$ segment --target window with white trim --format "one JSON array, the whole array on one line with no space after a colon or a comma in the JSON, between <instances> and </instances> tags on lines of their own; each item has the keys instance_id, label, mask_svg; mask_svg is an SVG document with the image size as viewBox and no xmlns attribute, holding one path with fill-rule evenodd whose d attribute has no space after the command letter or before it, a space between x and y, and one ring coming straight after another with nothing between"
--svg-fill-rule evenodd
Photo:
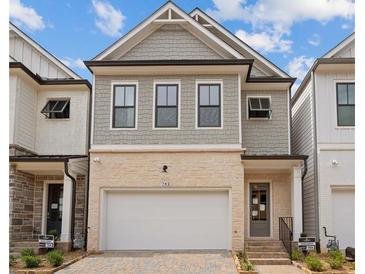
<instances>
[{"instance_id":1,"label":"window with white trim","mask_svg":"<svg viewBox=\"0 0 365 274\"><path fill-rule=\"evenodd\" d=\"M113 96L113 118L112 122L113 128L135 128L136 104L136 85L129 84L127 85L114 85Z\"/></svg>"},{"instance_id":2,"label":"window with white trim","mask_svg":"<svg viewBox=\"0 0 365 274\"><path fill-rule=\"evenodd\" d=\"M65 119L69 118L70 114L70 99L49 99L46 104L41 111L42 114L46 116L46 118L51 119Z\"/></svg>"},{"instance_id":3,"label":"window with white trim","mask_svg":"<svg viewBox=\"0 0 365 274\"><path fill-rule=\"evenodd\" d=\"M198 84L198 127L221 127L221 84Z\"/></svg>"},{"instance_id":4,"label":"window with white trim","mask_svg":"<svg viewBox=\"0 0 365 274\"><path fill-rule=\"evenodd\" d=\"M271 119L272 110L270 97L248 97L248 119L253 119L251 118L258 119Z\"/></svg>"},{"instance_id":5,"label":"window with white trim","mask_svg":"<svg viewBox=\"0 0 365 274\"><path fill-rule=\"evenodd\" d=\"M178 84L156 84L155 108L155 128L178 128Z\"/></svg>"},{"instance_id":6,"label":"window with white trim","mask_svg":"<svg viewBox=\"0 0 365 274\"><path fill-rule=\"evenodd\" d=\"M355 84L353 83L337 83L336 85L337 101L337 122L338 126L355 126Z\"/></svg>"}]
</instances>

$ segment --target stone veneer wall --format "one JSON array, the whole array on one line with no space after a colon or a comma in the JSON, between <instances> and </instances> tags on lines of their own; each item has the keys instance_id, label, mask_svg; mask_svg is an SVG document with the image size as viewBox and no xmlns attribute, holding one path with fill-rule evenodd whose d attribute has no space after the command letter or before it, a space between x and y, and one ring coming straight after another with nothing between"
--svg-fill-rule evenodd
<instances>
[{"instance_id":1,"label":"stone veneer wall","mask_svg":"<svg viewBox=\"0 0 365 274\"><path fill-rule=\"evenodd\" d=\"M16 170L16 165L10 165L9 172L9 237L10 241L21 240L31 240L33 233L33 211L34 207L33 205L34 197L33 199L34 187L34 176L21 172Z\"/></svg>"},{"instance_id":2,"label":"stone veneer wall","mask_svg":"<svg viewBox=\"0 0 365 274\"><path fill-rule=\"evenodd\" d=\"M86 218L85 219L86 207L85 209L86 203L86 177L81 175L77 175L76 189L76 193L75 214L75 220L74 233L76 238L79 234L80 235L84 237L84 229Z\"/></svg>"}]
</instances>

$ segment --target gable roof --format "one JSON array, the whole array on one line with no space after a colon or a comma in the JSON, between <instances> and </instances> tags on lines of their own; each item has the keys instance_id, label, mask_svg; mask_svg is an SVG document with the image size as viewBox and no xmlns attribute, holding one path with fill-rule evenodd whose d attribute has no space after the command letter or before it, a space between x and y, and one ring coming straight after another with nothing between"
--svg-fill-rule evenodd
<instances>
[{"instance_id":1,"label":"gable roof","mask_svg":"<svg viewBox=\"0 0 365 274\"><path fill-rule=\"evenodd\" d=\"M351 34L343 40L333 48L327 52L327 53L322 56L322 58L331 58L333 57L339 52L347 46L352 42L355 40L355 32L354 32Z\"/></svg>"},{"instance_id":2,"label":"gable roof","mask_svg":"<svg viewBox=\"0 0 365 274\"><path fill-rule=\"evenodd\" d=\"M82 79L82 77L80 76L63 63L56 57L31 38L11 22L9 20L9 30L13 31L28 43L38 51L46 57L56 65L63 71L67 74L76 79Z\"/></svg>"},{"instance_id":3,"label":"gable roof","mask_svg":"<svg viewBox=\"0 0 365 274\"><path fill-rule=\"evenodd\" d=\"M239 38L226 28L211 17L200 9L195 7L190 13L191 16L194 17L197 15L203 18L210 25L216 29L221 33L234 42L248 54L248 58L253 58L258 61L265 66L269 68L278 75L282 77L291 77L287 73L274 64L255 50L246 43Z\"/></svg>"},{"instance_id":4,"label":"gable roof","mask_svg":"<svg viewBox=\"0 0 365 274\"><path fill-rule=\"evenodd\" d=\"M134 38L137 40L135 44L139 42L136 36L144 36L157 29L163 24L168 23L187 23L193 27L197 31L203 35L207 41L210 41L218 45L223 50L229 54L234 58L241 59L245 59L239 52L229 45L210 32L174 3L172 1L168 1L147 18L129 32L103 51L91 60L98 61L102 60L113 52L124 45L125 46L130 39ZM174 19L171 17L172 11L178 18ZM162 19L166 13L168 14L168 18ZM152 23L156 23L155 26L151 26ZM148 26L150 28L147 30Z\"/></svg>"}]
</instances>

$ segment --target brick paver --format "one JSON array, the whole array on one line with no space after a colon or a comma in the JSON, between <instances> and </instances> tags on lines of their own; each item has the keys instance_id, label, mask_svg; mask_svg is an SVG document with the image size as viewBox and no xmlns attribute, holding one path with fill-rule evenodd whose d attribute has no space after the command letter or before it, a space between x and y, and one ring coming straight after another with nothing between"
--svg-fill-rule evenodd
<instances>
[{"instance_id":1,"label":"brick paver","mask_svg":"<svg viewBox=\"0 0 365 274\"><path fill-rule=\"evenodd\" d=\"M296 267L292 265L259 265L255 267L258 270L259 274L304 274L304 272Z\"/></svg>"},{"instance_id":2,"label":"brick paver","mask_svg":"<svg viewBox=\"0 0 365 274\"><path fill-rule=\"evenodd\" d=\"M231 274L237 274L236 268L232 257L229 252L217 252L213 251L209 252L205 251L197 252L144 252L107 252L101 255L95 255L87 257L64 269L56 273L59 274L94 274L118 273L129 274L207 274L220 274L224 273Z\"/></svg>"}]
</instances>

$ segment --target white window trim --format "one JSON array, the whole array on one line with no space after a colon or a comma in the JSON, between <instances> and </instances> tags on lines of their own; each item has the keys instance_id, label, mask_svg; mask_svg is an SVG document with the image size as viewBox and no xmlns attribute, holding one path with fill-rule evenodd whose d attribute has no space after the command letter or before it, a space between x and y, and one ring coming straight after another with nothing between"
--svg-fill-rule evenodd
<instances>
[{"instance_id":1,"label":"white window trim","mask_svg":"<svg viewBox=\"0 0 365 274\"><path fill-rule=\"evenodd\" d=\"M168 80L154 80L153 85L153 96L152 123L152 129L155 130L178 130L180 129L181 121L181 114L180 116L181 110L181 80L178 80L170 79ZM177 112L178 118L178 123L177 127L155 127L155 120L156 100L156 86L159 85L165 85L177 84L178 86L178 106L177 104L178 110L178 114Z\"/></svg>"},{"instance_id":2,"label":"white window trim","mask_svg":"<svg viewBox=\"0 0 365 274\"><path fill-rule=\"evenodd\" d=\"M138 81L133 80L129 80L117 81L112 80L111 83L111 88L110 107L110 127L109 129L114 131L125 130L137 130L138 128L138 89L139 91ZM136 86L136 90L135 97L136 95L135 102L135 127L131 128L114 128L113 125L113 103L114 93L113 95L115 85L134 85Z\"/></svg>"},{"instance_id":3,"label":"white window trim","mask_svg":"<svg viewBox=\"0 0 365 274\"><path fill-rule=\"evenodd\" d=\"M201 80L199 79L195 81L195 129L203 129L201 130L210 129L223 129L224 127L224 114L223 116L224 110L224 103L223 98L224 98L223 94L224 94L223 80L217 79L208 80L210 79L205 79ZM199 84L220 84L220 96L221 96L220 100L221 106L220 105L221 113L221 126L219 127L199 127L198 124L198 114L199 110L198 101L198 96L199 90L198 88Z\"/></svg>"},{"instance_id":4,"label":"white window trim","mask_svg":"<svg viewBox=\"0 0 365 274\"><path fill-rule=\"evenodd\" d=\"M249 99L252 98L268 98L270 102L271 110L272 108L272 104L271 95L259 95L251 94L246 96L246 120L250 121L255 120L265 121L272 120L272 114L271 114L269 119L267 118L250 118L249 115L249 106L248 108L249 103Z\"/></svg>"},{"instance_id":5,"label":"white window trim","mask_svg":"<svg viewBox=\"0 0 365 274\"><path fill-rule=\"evenodd\" d=\"M354 129L355 129L355 126L339 126L338 123L337 103L337 84L340 83L354 83L355 85L355 101L356 99L356 88L355 79L348 79L344 80L336 79L334 81L334 89L335 107L335 126L334 128L339 130ZM355 112L356 110L356 100L355 102ZM356 121L356 115L355 117L355 123Z\"/></svg>"}]
</instances>

